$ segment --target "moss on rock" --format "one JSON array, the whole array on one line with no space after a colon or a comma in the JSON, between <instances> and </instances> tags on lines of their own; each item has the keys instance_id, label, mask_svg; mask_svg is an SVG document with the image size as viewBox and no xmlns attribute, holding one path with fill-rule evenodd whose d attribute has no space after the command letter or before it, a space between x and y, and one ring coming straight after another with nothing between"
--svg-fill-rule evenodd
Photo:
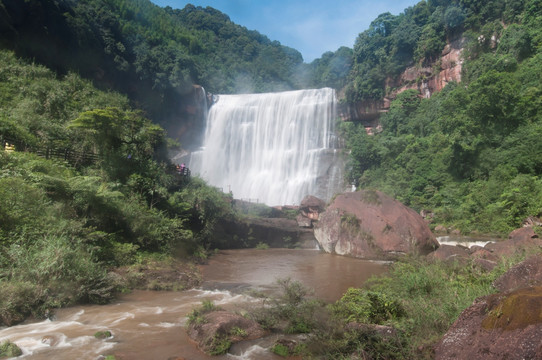
<instances>
[{"instance_id":1,"label":"moss on rock","mask_svg":"<svg viewBox=\"0 0 542 360\"><path fill-rule=\"evenodd\" d=\"M489 330L499 328L506 330L512 330L524 328L530 325L542 323L542 287L529 287L516 290L504 296L494 295L488 301L488 314L482 322L482 328Z\"/></svg>"}]
</instances>

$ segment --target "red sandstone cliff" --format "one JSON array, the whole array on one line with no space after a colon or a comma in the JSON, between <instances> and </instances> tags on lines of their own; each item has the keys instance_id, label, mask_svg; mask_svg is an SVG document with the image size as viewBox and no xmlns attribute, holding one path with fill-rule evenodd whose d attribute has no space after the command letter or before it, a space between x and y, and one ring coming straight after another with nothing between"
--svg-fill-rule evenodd
<instances>
[{"instance_id":1,"label":"red sandstone cliff","mask_svg":"<svg viewBox=\"0 0 542 360\"><path fill-rule=\"evenodd\" d=\"M465 38L458 38L448 43L443 50L440 57L437 62L430 67L422 67L418 65L409 67L396 79L388 78L386 86L392 90L388 96L380 100L369 100L357 102L354 104L344 104L339 106L339 115L343 121L360 121L368 127L376 127L378 124L378 118L381 113L385 112L389 109L390 103L399 93L411 89L415 89L420 93L420 97L429 98L433 93L441 91L449 82L460 82L463 62L462 54L465 42ZM339 98L343 95L339 93Z\"/></svg>"}]
</instances>

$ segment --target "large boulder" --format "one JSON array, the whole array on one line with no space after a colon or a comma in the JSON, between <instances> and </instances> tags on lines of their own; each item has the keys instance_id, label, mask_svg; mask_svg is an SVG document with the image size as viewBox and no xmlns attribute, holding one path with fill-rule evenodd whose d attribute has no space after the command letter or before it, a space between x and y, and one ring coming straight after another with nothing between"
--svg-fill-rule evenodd
<instances>
[{"instance_id":1,"label":"large boulder","mask_svg":"<svg viewBox=\"0 0 542 360\"><path fill-rule=\"evenodd\" d=\"M495 280L494 285L501 292L511 291L520 288L534 286L542 286L542 255L538 254L530 257L512 268Z\"/></svg>"},{"instance_id":2,"label":"large boulder","mask_svg":"<svg viewBox=\"0 0 542 360\"><path fill-rule=\"evenodd\" d=\"M542 305L542 287L519 289L511 293L491 295L477 299L472 306L464 311L436 346L434 359L438 360L457 359L483 359L487 360L498 359L542 359L542 347L540 340L542 333L542 321L540 309Z\"/></svg>"},{"instance_id":3,"label":"large boulder","mask_svg":"<svg viewBox=\"0 0 542 360\"><path fill-rule=\"evenodd\" d=\"M488 244L484 248L499 256L509 256L521 252L528 252L533 249L542 247L542 241L534 231L532 227L522 227L524 228L519 228L511 232L507 240Z\"/></svg>"},{"instance_id":4,"label":"large boulder","mask_svg":"<svg viewBox=\"0 0 542 360\"><path fill-rule=\"evenodd\" d=\"M415 211L379 191L369 190L339 194L320 216L314 230L314 234L322 249L327 252L367 259L393 259L399 254L407 254L411 253L426 254L436 249L439 245L424 219Z\"/></svg>"},{"instance_id":5,"label":"large boulder","mask_svg":"<svg viewBox=\"0 0 542 360\"><path fill-rule=\"evenodd\" d=\"M500 293L479 298L468 308L463 312L435 347L435 359L484 359L488 360L497 359L542 359L542 347L540 340L542 333L542 284L542 255L535 255L525 260L512 268L495 281L494 285Z\"/></svg>"},{"instance_id":6,"label":"large boulder","mask_svg":"<svg viewBox=\"0 0 542 360\"><path fill-rule=\"evenodd\" d=\"M429 254L428 257L431 258L442 261L458 261L468 259L470 255L468 249L464 247L451 245L441 244L437 250Z\"/></svg>"}]
</instances>

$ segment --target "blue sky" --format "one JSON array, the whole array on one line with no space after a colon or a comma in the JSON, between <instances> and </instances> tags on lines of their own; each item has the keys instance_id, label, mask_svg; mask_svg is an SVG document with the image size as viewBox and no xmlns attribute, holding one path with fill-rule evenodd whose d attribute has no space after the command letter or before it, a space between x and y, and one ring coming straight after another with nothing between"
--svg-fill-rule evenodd
<instances>
[{"instance_id":1,"label":"blue sky","mask_svg":"<svg viewBox=\"0 0 542 360\"><path fill-rule=\"evenodd\" d=\"M161 7L183 8L188 3L203 7L210 6L228 15L232 21L251 30L256 30L273 40L277 40L282 44L296 49L302 53L305 62L310 62L327 51L335 51L342 46L353 47L357 35L368 28L370 23L381 13L389 12L395 15L400 13L406 8L419 2L420 0L275 0L194 0L190 1L176 0L150 0Z\"/></svg>"}]
</instances>

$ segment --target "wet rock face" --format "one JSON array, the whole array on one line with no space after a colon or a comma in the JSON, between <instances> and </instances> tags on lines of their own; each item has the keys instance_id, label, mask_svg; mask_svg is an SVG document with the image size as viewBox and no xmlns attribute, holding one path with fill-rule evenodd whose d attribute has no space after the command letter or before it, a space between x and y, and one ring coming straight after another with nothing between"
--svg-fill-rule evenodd
<instances>
[{"instance_id":1,"label":"wet rock face","mask_svg":"<svg viewBox=\"0 0 542 360\"><path fill-rule=\"evenodd\" d=\"M314 234L322 249L327 252L367 259L393 259L399 254L415 253L426 254L437 248L438 244L425 221L418 213L379 191L365 190L356 192L338 195L334 200L320 216L314 230Z\"/></svg>"}]
</instances>

